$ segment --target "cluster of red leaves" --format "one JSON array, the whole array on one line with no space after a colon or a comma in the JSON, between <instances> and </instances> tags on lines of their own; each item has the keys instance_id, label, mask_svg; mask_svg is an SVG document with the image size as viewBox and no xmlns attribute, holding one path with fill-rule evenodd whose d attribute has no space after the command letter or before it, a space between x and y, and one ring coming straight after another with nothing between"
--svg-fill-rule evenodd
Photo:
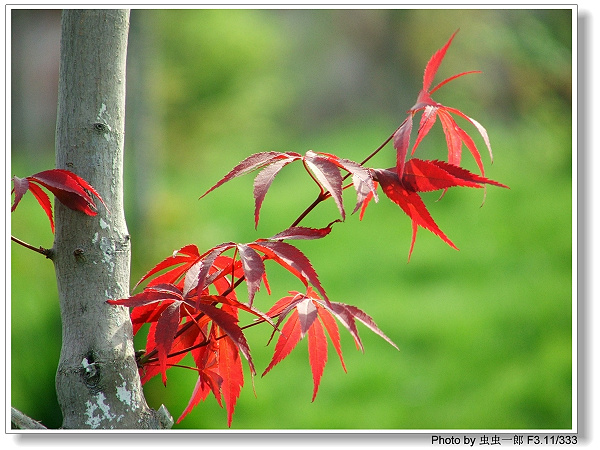
<instances>
[{"instance_id":1,"label":"cluster of red leaves","mask_svg":"<svg viewBox=\"0 0 600 450\"><path fill-rule=\"evenodd\" d=\"M51 169L34 174L25 178L20 178L13 175L13 188L12 193L16 194L11 210L12 213L16 208L24 195L28 190L32 193L49 218L51 229L54 234L54 222L51 202L48 196L40 186L44 187L54 194L59 201L71 209L80 211L88 215L94 216L98 213L92 196L94 196L106 207L101 197L89 183L80 177L69 171L60 169Z\"/></svg>"},{"instance_id":2,"label":"cluster of red leaves","mask_svg":"<svg viewBox=\"0 0 600 450\"><path fill-rule=\"evenodd\" d=\"M484 177L484 169L480 154L473 140L456 122L451 114L454 114L466 120L476 128L482 137L492 159L492 151L487 132L483 126L476 121L455 108L445 106L433 100L431 94L447 83L457 78L477 71L462 72L446 79L432 89L430 88L442 61L456 33L456 31L443 47L432 56L425 68L422 87L415 104L407 113L407 117L393 135L393 144L396 151L396 167L388 170L376 169L372 171L374 179L379 182L386 196L400 207L411 219L413 232L409 254L409 261L413 250L418 228L420 226L434 233L452 247L457 248L439 228L428 211L417 192L440 190L445 192L448 188L457 186L482 188L486 183L506 188L507 186ZM412 159L406 160L410 145L413 117L418 112L422 113L416 139L411 152L411 156L439 118L446 138L448 153L448 162ZM463 142L472 154L481 172L481 177L460 167ZM361 220L370 199L368 196L362 205Z\"/></svg>"},{"instance_id":3,"label":"cluster of red leaves","mask_svg":"<svg viewBox=\"0 0 600 450\"><path fill-rule=\"evenodd\" d=\"M144 356L139 360L143 383L160 373L166 385L166 368L177 366L188 352L195 362L198 379L188 406L179 418L178 422L212 391L220 406L224 397L230 426L236 402L244 381L241 360L242 355L246 360L253 376L256 372L249 347L239 322L238 311L245 311L256 318L250 326L264 322L271 324L276 332L281 332L272 361L263 375L288 355L297 342L308 332L309 350L316 394L327 357L327 342L316 316L317 310L341 359L339 333L333 317L337 318L350 332L361 349L362 345L356 328L355 319L360 321L394 345L377 327L371 318L358 308L329 301L315 271L310 262L301 251L283 240L306 239L320 239L332 231L329 226L322 229L292 227L272 237L245 244L223 243L201 254L195 245L187 245L159 263L141 279L139 283L150 280L142 292L125 299L109 300L110 304L132 307L131 319L136 333L145 323L150 325ZM307 294L281 298L265 315L253 306L253 301L256 293L263 283L269 289L264 262L268 260L275 262L297 277L305 286ZM236 298L235 288L242 280L246 282L249 301L241 302ZM292 314L280 331L280 325L292 310ZM224 255L231 250L234 256Z\"/></svg>"}]
</instances>

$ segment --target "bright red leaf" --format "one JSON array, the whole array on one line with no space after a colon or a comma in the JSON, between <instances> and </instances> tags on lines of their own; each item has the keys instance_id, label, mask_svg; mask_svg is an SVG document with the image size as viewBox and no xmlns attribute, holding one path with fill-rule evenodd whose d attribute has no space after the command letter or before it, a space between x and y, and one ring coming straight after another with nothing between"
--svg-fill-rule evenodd
<instances>
[{"instance_id":1,"label":"bright red leaf","mask_svg":"<svg viewBox=\"0 0 600 450\"><path fill-rule=\"evenodd\" d=\"M227 243L221 244L201 254L193 244L181 248L157 264L143 276L139 283L147 281L147 285L143 291L124 299L108 300L110 304L132 307L131 318L136 333L144 323L151 323L145 355L140 359L143 382L160 373L165 384L167 369L177 365L188 352L194 357L199 378L187 408L180 419L212 391L220 405L223 394L230 422L243 381L240 354L247 359L252 375L255 371L246 337L238 324L238 311L243 310L255 316L258 320L274 324L269 316L252 307L254 297L266 275L264 260L273 260L299 278L308 289L313 286L326 297L317 275L309 261L299 249L283 241L320 239L330 233L333 223L324 228L291 227L271 237L246 244ZM248 292L248 303L241 303L235 298L234 279L246 281ZM320 352L318 343L313 341L311 353ZM233 258L223 254L229 251L235 252ZM310 323L304 327L302 335L308 332ZM336 342L336 349L341 356L341 350ZM208 324L212 324L209 335L207 331ZM216 358L208 353L209 347ZM210 294L214 289L218 295ZM313 317L317 313L313 306Z\"/></svg>"},{"instance_id":2,"label":"bright red leaf","mask_svg":"<svg viewBox=\"0 0 600 450\"><path fill-rule=\"evenodd\" d=\"M198 369L199 375L197 383L189 403L177 421L178 424L200 401L204 400L211 390L219 405L223 407L222 400L224 400L228 418L228 426L231 426L232 419L236 403L244 383L243 370L238 348L228 335L224 334L223 330L218 325L213 324L208 345L192 352ZM233 308L224 307L227 313L237 317L237 311Z\"/></svg>"},{"instance_id":3,"label":"bright red leaf","mask_svg":"<svg viewBox=\"0 0 600 450\"><path fill-rule=\"evenodd\" d=\"M263 320L271 321L267 316L230 298L215 296L202 297L198 299L191 297L184 297L181 291L174 285L155 285L148 287L141 293L125 299L109 300L107 302L114 305L119 305L136 308L154 304L161 310L156 320L154 340L155 347L146 350L147 354L156 353L163 378L163 383L166 383L166 370L169 364L169 354L176 339L182 334L190 329L190 325L199 327L198 320L203 317L207 317L230 337L233 342L248 361L252 372L255 373L249 347L242 330L238 326L236 317L215 305L222 302L228 308L233 306L251 313ZM189 311L193 311L197 317L192 320ZM184 324L180 321L185 317L189 319ZM166 308L163 303L167 303Z\"/></svg>"},{"instance_id":4,"label":"bright red leaf","mask_svg":"<svg viewBox=\"0 0 600 450\"><path fill-rule=\"evenodd\" d=\"M157 284L166 283L175 284L191 266L197 262L200 257L199 251L195 245L188 245L178 250L174 251L172 255L166 258L151 269L137 282L134 288L157 273L174 266L174 268L166 272L162 275L154 278L150 284Z\"/></svg>"},{"instance_id":5,"label":"bright red leaf","mask_svg":"<svg viewBox=\"0 0 600 450\"><path fill-rule=\"evenodd\" d=\"M359 349L364 349L354 320L358 320L387 341L394 347L398 348L376 325L372 318L358 308L342 303L323 301L313 289L307 288L307 294L296 292L290 292L290 296L281 299L266 313L272 317L280 316L276 325L277 329L285 321L275 347L273 358L261 376L265 375L274 367L289 355L296 346L304 337L308 335L309 360L313 377L313 401L315 399L327 359L327 341L323 326L324 325L340 358L342 367L346 370L342 357L339 332L333 317L337 318L352 335Z\"/></svg>"},{"instance_id":6,"label":"bright red leaf","mask_svg":"<svg viewBox=\"0 0 600 450\"><path fill-rule=\"evenodd\" d=\"M410 159L405 166L401 182L395 170L374 169L373 173L387 197L399 206L411 218L413 231L409 255L409 261L413 250L418 227L422 227L430 231L438 236L453 248L457 249L453 242L444 234L432 218L418 193L421 192L439 190L457 186L481 188L485 183L507 188L507 186L484 177L474 174L463 168L441 161L427 161L416 159Z\"/></svg>"},{"instance_id":7,"label":"bright red leaf","mask_svg":"<svg viewBox=\"0 0 600 450\"><path fill-rule=\"evenodd\" d=\"M25 193L30 190L40 205L44 210L49 219L52 231L54 234L54 223L51 203L47 195L41 190L39 186L43 186L55 195L60 202L71 209L80 211L88 215L94 216L98 213L92 196L96 197L102 204L106 207L102 198L90 184L82 178L69 171L60 169L53 169L40 172L22 179L13 175L13 191L15 194L15 199L11 208L11 212L15 210Z\"/></svg>"},{"instance_id":8,"label":"bright red leaf","mask_svg":"<svg viewBox=\"0 0 600 450\"><path fill-rule=\"evenodd\" d=\"M223 380L221 387L226 406L228 418L228 426L231 426L234 410L242 388L244 383L242 364L238 349L230 338L227 337L218 341L219 345L219 372Z\"/></svg>"}]
</instances>

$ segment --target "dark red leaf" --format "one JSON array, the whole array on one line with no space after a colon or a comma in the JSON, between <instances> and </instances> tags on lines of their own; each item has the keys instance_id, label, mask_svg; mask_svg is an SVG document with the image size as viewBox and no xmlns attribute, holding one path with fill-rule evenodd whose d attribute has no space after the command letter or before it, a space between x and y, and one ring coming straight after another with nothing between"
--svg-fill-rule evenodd
<instances>
[{"instance_id":1,"label":"dark red leaf","mask_svg":"<svg viewBox=\"0 0 600 450\"><path fill-rule=\"evenodd\" d=\"M275 152L260 152L252 155L246 158L232 169L230 172L200 197L201 198L225 183L239 176L244 175L258 169L265 167L278 161L287 160L290 162L296 159L300 159L302 155L291 152L287 153Z\"/></svg>"},{"instance_id":2,"label":"dark red leaf","mask_svg":"<svg viewBox=\"0 0 600 450\"><path fill-rule=\"evenodd\" d=\"M301 339L304 337L317 318L317 312L316 307L313 302L308 296L301 301L296 304L295 307L298 312L299 316L299 320L301 332Z\"/></svg>"},{"instance_id":3,"label":"dark red leaf","mask_svg":"<svg viewBox=\"0 0 600 450\"><path fill-rule=\"evenodd\" d=\"M412 114L409 115L394 134L393 141L394 148L396 149L396 171L399 177L401 177L404 171L404 167L410 141L410 137L412 128Z\"/></svg>"},{"instance_id":4,"label":"dark red leaf","mask_svg":"<svg viewBox=\"0 0 600 450\"><path fill-rule=\"evenodd\" d=\"M142 292L126 298L120 299L110 299L106 302L113 305L119 305L129 307L138 307L161 301L182 301L184 300L180 290L176 286L165 284L148 287Z\"/></svg>"},{"instance_id":5,"label":"dark red leaf","mask_svg":"<svg viewBox=\"0 0 600 450\"><path fill-rule=\"evenodd\" d=\"M180 325L176 336L171 345L171 353L168 357L167 362L167 368L177 364L188 354L191 347L196 349L191 351L196 360L195 354L205 347L199 347L199 344L206 341L207 331L208 317L204 316L198 320L193 320L194 326L187 326L187 323ZM142 367L142 383L146 383L147 381L160 373L160 365L155 363L148 363ZM156 352L155 332L157 323L152 322L148 334L146 348L146 354L150 354ZM185 331L181 330L185 327ZM184 308L180 310L183 312ZM134 312L138 309L137 307Z\"/></svg>"},{"instance_id":6,"label":"dark red leaf","mask_svg":"<svg viewBox=\"0 0 600 450\"><path fill-rule=\"evenodd\" d=\"M211 250L205 253L202 258L197 264L197 271L189 272L186 275L186 283L190 283L190 290L196 288L199 296L210 284L212 280L208 277L215 261L222 253L237 245L233 243L225 243L211 249Z\"/></svg>"},{"instance_id":7,"label":"dark red leaf","mask_svg":"<svg viewBox=\"0 0 600 450\"><path fill-rule=\"evenodd\" d=\"M305 240L318 239L327 236L331 231L331 223L328 227L322 228L315 228L303 227L299 226L291 227L275 235L267 240L299 239Z\"/></svg>"},{"instance_id":8,"label":"dark red leaf","mask_svg":"<svg viewBox=\"0 0 600 450\"><path fill-rule=\"evenodd\" d=\"M183 281L182 295L189 298L191 290L195 292L198 284L198 277L201 269L204 265L204 261L202 259L198 259L194 264L187 268Z\"/></svg>"},{"instance_id":9,"label":"dark red leaf","mask_svg":"<svg viewBox=\"0 0 600 450\"><path fill-rule=\"evenodd\" d=\"M94 195L105 207L104 202L99 194L87 182L70 171L58 169L54 169L40 172L25 178L13 177L15 199L11 208L11 212L15 210L26 191L30 190L44 210L49 218L52 231L54 234L54 225L51 202L46 194L37 184L44 187L52 192L60 202L71 209L78 210L92 216L97 214L95 203L90 194Z\"/></svg>"},{"instance_id":10,"label":"dark red leaf","mask_svg":"<svg viewBox=\"0 0 600 450\"><path fill-rule=\"evenodd\" d=\"M342 185L343 179L338 165L332 162L326 157L312 151L308 151L303 159L305 164L313 174L320 185L323 192L328 191L333 198L344 221L345 213L342 197Z\"/></svg>"},{"instance_id":11,"label":"dark red leaf","mask_svg":"<svg viewBox=\"0 0 600 450\"><path fill-rule=\"evenodd\" d=\"M249 313L273 325L272 321L268 314L263 313L251 306L242 303L233 298L228 297L219 295L209 295L205 296L202 296L199 301L210 304L216 303L220 303L226 306L227 311L236 311L240 309ZM232 293L228 295L232 295Z\"/></svg>"},{"instance_id":12,"label":"dark red leaf","mask_svg":"<svg viewBox=\"0 0 600 450\"><path fill-rule=\"evenodd\" d=\"M25 178L20 178L16 176L12 176L13 186L13 191L15 194L15 198L13 204L11 208L12 213L16 208L24 194L26 193L29 188L29 181Z\"/></svg>"},{"instance_id":13,"label":"dark red leaf","mask_svg":"<svg viewBox=\"0 0 600 450\"><path fill-rule=\"evenodd\" d=\"M133 327L134 336L145 324L149 324L157 321L160 316L169 303L167 302L160 303L156 302L138 306L132 309L130 313L130 317ZM111 303L110 299L108 302Z\"/></svg>"},{"instance_id":14,"label":"dark red leaf","mask_svg":"<svg viewBox=\"0 0 600 450\"><path fill-rule=\"evenodd\" d=\"M181 302L174 302L167 307L162 313L157 323L155 338L156 348L158 352L158 358L161 371L163 384L166 385L167 375L166 377L167 361L167 357L171 349L180 321L180 308Z\"/></svg>"},{"instance_id":15,"label":"dark red leaf","mask_svg":"<svg viewBox=\"0 0 600 450\"><path fill-rule=\"evenodd\" d=\"M255 201L255 228L258 226L260 211L263 202L267 192L269 189L275 177L283 167L296 159L297 158L291 157L285 159L279 160L272 163L267 167L261 170L254 180L254 189L253 189Z\"/></svg>"},{"instance_id":16,"label":"dark red leaf","mask_svg":"<svg viewBox=\"0 0 600 450\"><path fill-rule=\"evenodd\" d=\"M357 194L357 202L355 207L353 213L359 209L363 203L367 195L370 193L374 196L376 201L378 201L375 186L369 170L360 164L350 160L342 158L332 154L319 152L317 153L309 151L305 157L314 157L315 154L320 158L324 158L329 162L346 171L352 176L353 185ZM334 179L331 179L330 182L336 182L337 175L334 175ZM341 181L338 189L342 189ZM340 197L337 201L341 202L341 192Z\"/></svg>"},{"instance_id":17,"label":"dark red leaf","mask_svg":"<svg viewBox=\"0 0 600 450\"><path fill-rule=\"evenodd\" d=\"M346 311L350 316L364 324L368 328L373 332L381 337L385 340L391 345L398 350L399 350L396 344L379 329L374 321L370 316L360 309L352 305L338 303L337 305L341 305Z\"/></svg>"},{"instance_id":18,"label":"dark red leaf","mask_svg":"<svg viewBox=\"0 0 600 450\"><path fill-rule=\"evenodd\" d=\"M335 316L350 333L353 337L358 348L364 352L364 348L362 342L359 336L355 321L356 318L370 329L384 339L394 347L398 349L395 343L384 334L376 325L372 318L358 308L350 305L334 302L330 302L330 305L322 305L327 309L332 312Z\"/></svg>"},{"instance_id":19,"label":"dark red leaf","mask_svg":"<svg viewBox=\"0 0 600 450\"><path fill-rule=\"evenodd\" d=\"M352 214L356 213L359 209L363 212L366 207L369 201L373 199L377 202L379 201L376 189L377 184L371 177L368 183L363 182L361 178L357 178L354 174L353 177L353 182L357 195L357 202L353 211ZM361 211L361 217L363 214Z\"/></svg>"},{"instance_id":20,"label":"dark red leaf","mask_svg":"<svg viewBox=\"0 0 600 450\"><path fill-rule=\"evenodd\" d=\"M255 294L259 290L261 281L265 273L265 267L261 256L252 248L245 244L238 244L237 248L241 260L248 291L249 305L252 305Z\"/></svg>"}]
</instances>

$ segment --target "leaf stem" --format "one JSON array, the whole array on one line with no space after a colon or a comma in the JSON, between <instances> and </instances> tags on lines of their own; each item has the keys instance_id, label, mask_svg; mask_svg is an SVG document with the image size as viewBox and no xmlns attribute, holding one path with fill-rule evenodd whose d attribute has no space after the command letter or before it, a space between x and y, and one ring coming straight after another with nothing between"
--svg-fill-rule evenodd
<instances>
[{"instance_id":1,"label":"leaf stem","mask_svg":"<svg viewBox=\"0 0 600 450\"><path fill-rule=\"evenodd\" d=\"M393 138L397 131L398 131L399 127L381 144L381 145L368 156L361 162L361 165L363 165L371 159L389 143Z\"/></svg>"},{"instance_id":2,"label":"leaf stem","mask_svg":"<svg viewBox=\"0 0 600 450\"><path fill-rule=\"evenodd\" d=\"M295 227L320 203L327 198L324 192L322 191L317 197L313 203L306 208L292 224L291 227Z\"/></svg>"},{"instance_id":3,"label":"leaf stem","mask_svg":"<svg viewBox=\"0 0 600 450\"><path fill-rule=\"evenodd\" d=\"M53 250L51 249L47 249L40 246L41 247L36 247L23 241L23 240L17 238L11 235L11 240L16 243L35 252L39 253L43 255L48 259L52 259L53 255Z\"/></svg>"}]
</instances>

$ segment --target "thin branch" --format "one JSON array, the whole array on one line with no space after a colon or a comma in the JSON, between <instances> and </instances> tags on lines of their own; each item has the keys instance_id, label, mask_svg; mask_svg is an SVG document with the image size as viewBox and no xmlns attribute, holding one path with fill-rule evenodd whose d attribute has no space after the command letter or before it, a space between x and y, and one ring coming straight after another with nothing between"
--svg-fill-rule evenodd
<instances>
[{"instance_id":1,"label":"thin branch","mask_svg":"<svg viewBox=\"0 0 600 450\"><path fill-rule=\"evenodd\" d=\"M11 406L11 429L47 429L44 425L24 414L15 408Z\"/></svg>"},{"instance_id":2,"label":"thin branch","mask_svg":"<svg viewBox=\"0 0 600 450\"><path fill-rule=\"evenodd\" d=\"M16 243L35 252L39 253L43 255L47 258L52 260L53 254L53 253L52 249L47 249L40 246L41 247L36 247L21 240L11 235L11 240Z\"/></svg>"},{"instance_id":3,"label":"thin branch","mask_svg":"<svg viewBox=\"0 0 600 450\"><path fill-rule=\"evenodd\" d=\"M395 134L398 130L400 128L398 128L387 139L375 150L361 162L361 165L363 165L371 159L389 143L393 138Z\"/></svg>"}]
</instances>

